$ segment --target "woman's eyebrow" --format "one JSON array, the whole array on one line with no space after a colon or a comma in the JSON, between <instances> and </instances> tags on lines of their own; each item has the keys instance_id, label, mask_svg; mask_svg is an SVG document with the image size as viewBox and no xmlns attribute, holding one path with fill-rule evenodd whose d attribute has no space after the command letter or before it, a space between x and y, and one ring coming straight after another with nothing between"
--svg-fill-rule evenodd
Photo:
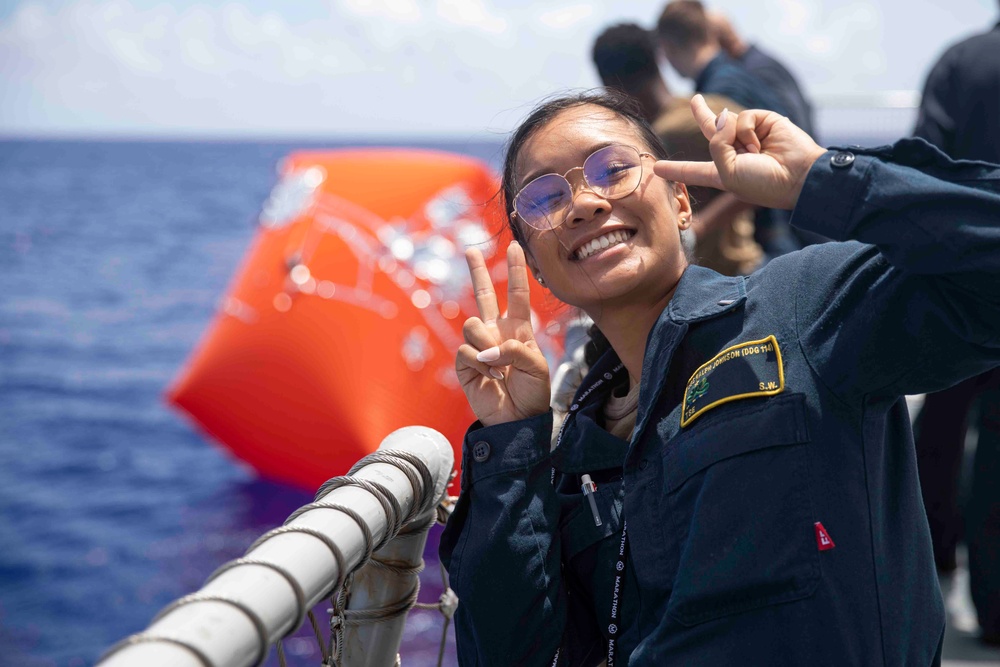
<instances>
[{"instance_id":1,"label":"woman's eyebrow","mask_svg":"<svg viewBox=\"0 0 1000 667\"><path fill-rule=\"evenodd\" d=\"M541 167L530 172L519 181L518 188L522 187L536 178L543 175L558 173L550 169ZM611 145L622 144L622 141L608 140L591 145L584 160L595 152ZM576 166L582 166L582 161L581 164Z\"/></svg>"}]
</instances>

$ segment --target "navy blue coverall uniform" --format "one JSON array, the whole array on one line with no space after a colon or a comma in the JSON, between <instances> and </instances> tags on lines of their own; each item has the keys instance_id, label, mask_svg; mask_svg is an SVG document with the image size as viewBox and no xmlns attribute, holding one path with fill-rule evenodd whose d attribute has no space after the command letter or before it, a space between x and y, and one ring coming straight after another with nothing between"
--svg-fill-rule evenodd
<instances>
[{"instance_id":1,"label":"navy blue coverall uniform","mask_svg":"<svg viewBox=\"0 0 1000 667\"><path fill-rule=\"evenodd\" d=\"M555 449L550 452L551 413L490 427L473 424L464 442L462 494L441 540L441 554L460 602L455 618L459 659L462 665L534 665L599 663L604 659L612 600L618 605L617 665L818 665L938 665L945 618L918 486L912 437L903 395L940 389L1000 363L1000 169L980 163L956 163L922 140L910 139L881 149L828 152L812 166L793 217L799 226L845 242L822 244L777 259L749 277L724 277L698 266L689 266L647 340L636 426L629 443L602 429L602 405L610 390L628 377L612 350L596 362L578 392ZM612 591L623 521L627 520L629 549L621 589ZM598 527L579 488L581 473L593 476L602 525Z\"/></svg>"}]
</instances>

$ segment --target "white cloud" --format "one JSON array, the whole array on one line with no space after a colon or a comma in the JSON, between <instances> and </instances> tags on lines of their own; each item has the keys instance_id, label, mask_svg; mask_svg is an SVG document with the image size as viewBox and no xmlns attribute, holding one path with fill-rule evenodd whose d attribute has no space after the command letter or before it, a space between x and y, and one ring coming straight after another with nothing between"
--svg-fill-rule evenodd
<instances>
[{"instance_id":1,"label":"white cloud","mask_svg":"<svg viewBox=\"0 0 1000 667\"><path fill-rule=\"evenodd\" d=\"M803 42L806 48L810 53L821 56L829 53L832 49L832 39L828 36L817 36L813 37L807 37Z\"/></svg>"},{"instance_id":2,"label":"white cloud","mask_svg":"<svg viewBox=\"0 0 1000 667\"><path fill-rule=\"evenodd\" d=\"M800 0L778 0L777 6L779 19L778 30L781 34L793 36L801 36L805 34L813 18L811 8L816 7L814 3L807 3Z\"/></svg>"},{"instance_id":3,"label":"white cloud","mask_svg":"<svg viewBox=\"0 0 1000 667\"><path fill-rule=\"evenodd\" d=\"M490 33L501 33L507 29L508 24L506 20L499 16L495 15L479 0L438 0L436 8L438 16L448 22L458 26L474 28Z\"/></svg>"},{"instance_id":4,"label":"white cloud","mask_svg":"<svg viewBox=\"0 0 1000 667\"><path fill-rule=\"evenodd\" d=\"M0 131L54 124L85 130L82 119L111 131L149 124L151 130L251 131L344 133L349 132L445 132L488 124L494 105L487 102L510 87L487 68L496 62L496 51L514 46L506 18L482 2L438 2L434 12L422 12L414 0L339 0L328 16L292 23L276 12L255 12L235 1L220 7L198 5L179 11L163 6L143 10L121 0L75 0L58 12L27 4L0 25L0 55L6 62L0 77L0 94L6 101L0 111ZM47 119L37 112L38 99L45 102Z\"/></svg>"},{"instance_id":5,"label":"white cloud","mask_svg":"<svg viewBox=\"0 0 1000 667\"><path fill-rule=\"evenodd\" d=\"M593 38L608 24L627 20L651 26L665 0L617 0L613 6L578 0L543 7L527 0L338 0L318 0L309 16L247 4L258 0L229 0L224 4L184 4L182 9L156 0L62 0L58 3L22 2L0 24L0 132L83 131L262 133L387 134L505 132L536 100L561 88L589 87L598 84L589 56ZM995 23L993 0L951 0L951 12L935 10L933 0L762 0L728 6L737 27L785 60L813 94L917 88L932 59L955 37ZM912 18L927 15L927 25Z\"/></svg>"},{"instance_id":6,"label":"white cloud","mask_svg":"<svg viewBox=\"0 0 1000 667\"><path fill-rule=\"evenodd\" d=\"M155 73L162 72L164 68L163 63L145 49L144 41L139 37L117 30L111 30L107 35L109 44L121 63L127 67L143 72Z\"/></svg>"},{"instance_id":7,"label":"white cloud","mask_svg":"<svg viewBox=\"0 0 1000 667\"><path fill-rule=\"evenodd\" d=\"M340 6L348 12L357 16L368 18L374 18L405 23L415 23L421 20L423 13L415 0L340 0Z\"/></svg>"},{"instance_id":8,"label":"white cloud","mask_svg":"<svg viewBox=\"0 0 1000 667\"><path fill-rule=\"evenodd\" d=\"M29 3L21 6L14 14L10 22L9 30L12 35L28 41L36 41L46 39L52 35L48 13L41 6Z\"/></svg>"},{"instance_id":9,"label":"white cloud","mask_svg":"<svg viewBox=\"0 0 1000 667\"><path fill-rule=\"evenodd\" d=\"M552 29L563 30L571 28L592 17L594 13L593 6L589 4L579 4L571 6L564 7L542 13L537 17L540 24Z\"/></svg>"}]
</instances>

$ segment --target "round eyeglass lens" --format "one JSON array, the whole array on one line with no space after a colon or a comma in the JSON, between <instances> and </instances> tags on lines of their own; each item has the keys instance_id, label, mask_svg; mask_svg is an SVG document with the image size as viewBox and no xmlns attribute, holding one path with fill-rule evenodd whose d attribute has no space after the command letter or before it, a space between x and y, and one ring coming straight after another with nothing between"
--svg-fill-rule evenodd
<instances>
[{"instance_id":1,"label":"round eyeglass lens","mask_svg":"<svg viewBox=\"0 0 1000 667\"><path fill-rule=\"evenodd\" d=\"M546 174L535 179L523 187L515 199L515 206L518 216L527 224L537 229L544 230L558 226L557 220L561 220L560 216L572 200L572 195L569 184L562 176L555 174Z\"/></svg>"},{"instance_id":2,"label":"round eyeglass lens","mask_svg":"<svg viewBox=\"0 0 1000 667\"><path fill-rule=\"evenodd\" d=\"M640 152L633 147L622 145L612 145L597 151L587 158L583 166L586 181L595 192L609 199L618 199L631 194L637 187L641 179L642 169Z\"/></svg>"}]
</instances>

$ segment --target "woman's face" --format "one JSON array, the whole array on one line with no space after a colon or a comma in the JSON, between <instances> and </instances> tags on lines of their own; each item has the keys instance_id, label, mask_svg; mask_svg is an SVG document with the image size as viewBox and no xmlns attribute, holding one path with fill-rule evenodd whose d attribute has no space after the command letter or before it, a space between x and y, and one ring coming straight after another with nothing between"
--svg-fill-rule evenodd
<instances>
[{"instance_id":1,"label":"woman's face","mask_svg":"<svg viewBox=\"0 0 1000 667\"><path fill-rule=\"evenodd\" d=\"M562 225L550 230L538 231L515 219L527 240L527 260L536 277L541 276L546 287L563 302L582 308L597 320L607 305L649 304L664 300L673 290L687 264L678 232L690 224L691 211L685 187L671 184L653 175L654 158L642 157L642 179L633 193L619 200L607 200L585 187L578 170L568 176L574 192L573 202ZM646 153L649 149L630 122L604 107L585 105L564 110L525 141L516 159L515 180L517 190L540 175L550 173L562 174L581 165L592 152L609 144L625 144ZM596 250L593 241L608 239L609 245Z\"/></svg>"}]
</instances>

